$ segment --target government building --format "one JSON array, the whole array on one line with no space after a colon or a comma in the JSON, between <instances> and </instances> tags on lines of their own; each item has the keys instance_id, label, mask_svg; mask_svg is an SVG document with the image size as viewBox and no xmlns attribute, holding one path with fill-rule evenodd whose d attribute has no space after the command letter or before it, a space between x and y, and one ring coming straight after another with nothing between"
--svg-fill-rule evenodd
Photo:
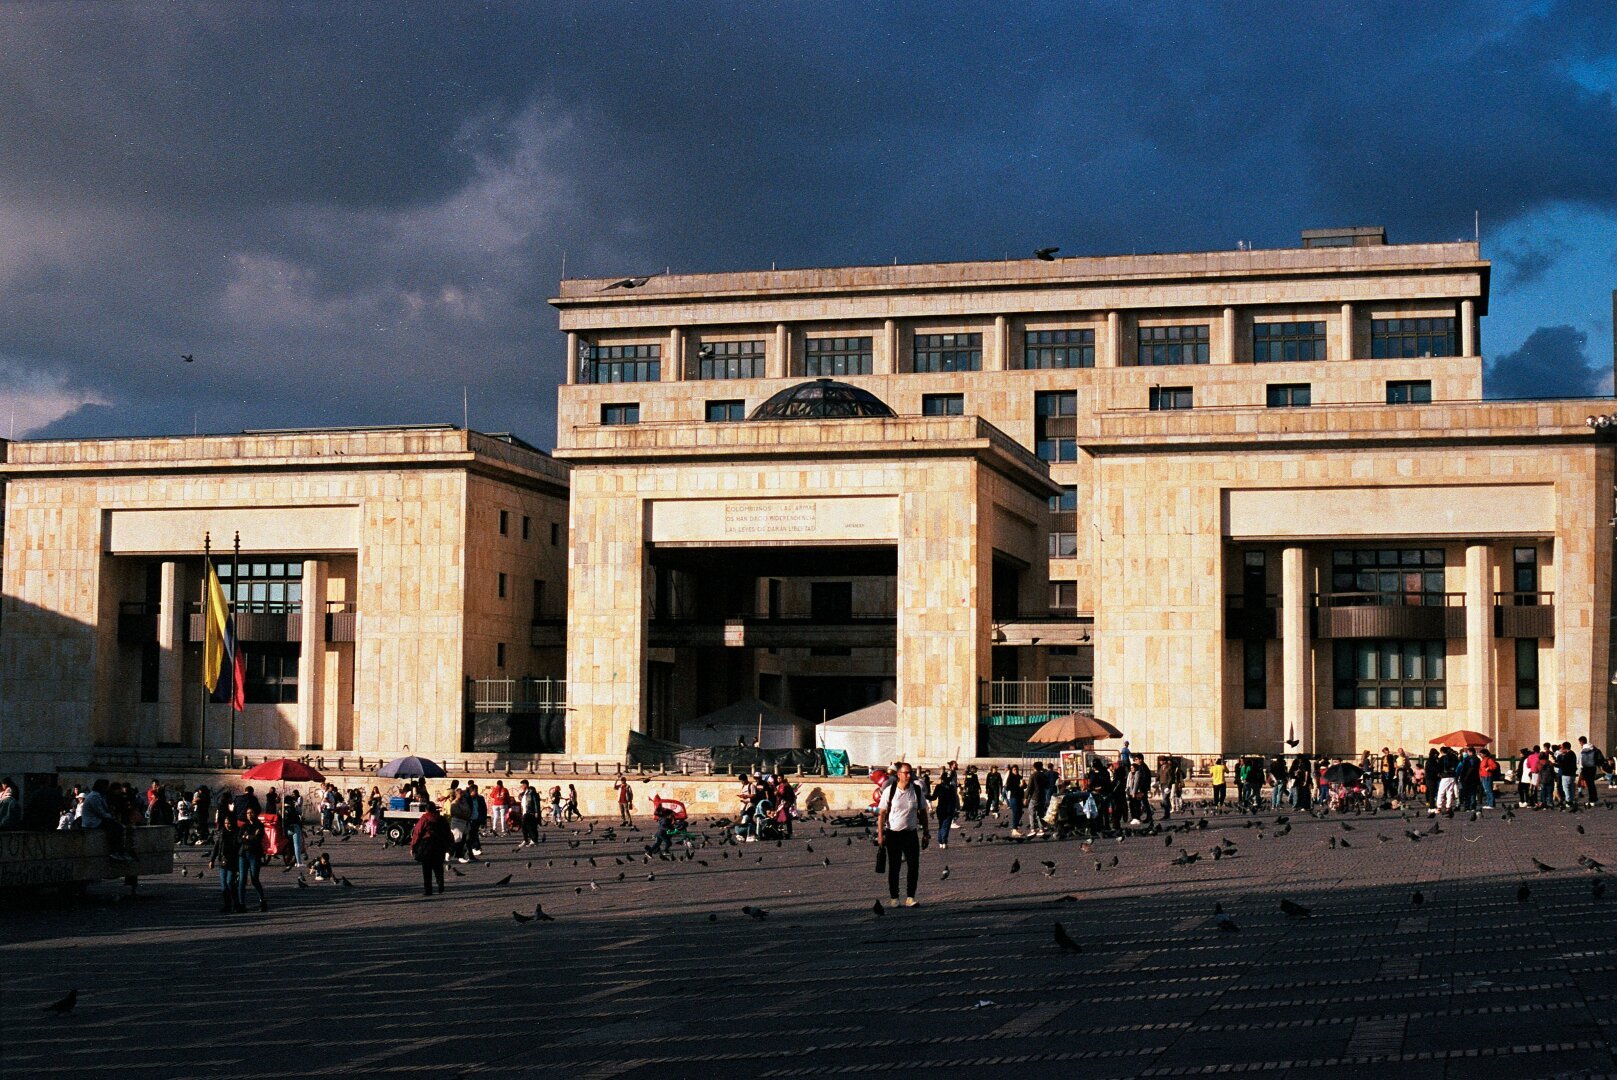
<instances>
[{"instance_id":1,"label":"government building","mask_svg":"<svg viewBox=\"0 0 1617 1080\"><path fill-rule=\"evenodd\" d=\"M1375 228L1308 231L1299 248L564 280L554 300L567 343L554 452L455 428L366 429L150 439L14 442L4 447L4 603L0 610L0 760L82 760L84 747L222 748L230 709L200 701L198 605L204 536L231 583L252 698L234 725L237 748L444 756L553 752L573 761L622 761L631 732L694 744L727 707L798 719L781 740L816 746L819 721L891 700L899 752L924 763L996 755L1003 736L1060 713L1091 710L1149 753L1410 750L1461 726L1490 734L1499 750L1582 734L1611 746L1613 438L1589 422L1610 400L1484 401L1480 336L1491 271L1475 243L1391 244Z\"/></svg>"}]
</instances>

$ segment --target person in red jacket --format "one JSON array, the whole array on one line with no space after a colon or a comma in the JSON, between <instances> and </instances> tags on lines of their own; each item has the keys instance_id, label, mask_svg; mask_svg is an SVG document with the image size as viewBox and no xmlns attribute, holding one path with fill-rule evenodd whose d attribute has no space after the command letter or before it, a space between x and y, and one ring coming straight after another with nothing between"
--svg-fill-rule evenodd
<instances>
[{"instance_id":1,"label":"person in red jacket","mask_svg":"<svg viewBox=\"0 0 1617 1080\"><path fill-rule=\"evenodd\" d=\"M427 802L412 832L411 843L411 854L422 867L424 895L431 896L434 879L440 895L444 890L444 868L453 840L449 825L439 813L435 804Z\"/></svg>"},{"instance_id":2,"label":"person in red jacket","mask_svg":"<svg viewBox=\"0 0 1617 1080\"><path fill-rule=\"evenodd\" d=\"M1501 772L1501 765L1487 748L1479 750L1478 775L1481 787L1482 805L1484 809L1495 809L1495 801L1494 784Z\"/></svg>"}]
</instances>

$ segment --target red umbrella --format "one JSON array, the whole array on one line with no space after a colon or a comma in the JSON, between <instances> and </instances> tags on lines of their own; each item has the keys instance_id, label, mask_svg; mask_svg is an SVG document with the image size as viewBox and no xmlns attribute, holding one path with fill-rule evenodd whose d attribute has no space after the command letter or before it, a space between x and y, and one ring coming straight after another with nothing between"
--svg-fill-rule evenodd
<instances>
[{"instance_id":1,"label":"red umbrella","mask_svg":"<svg viewBox=\"0 0 1617 1080\"><path fill-rule=\"evenodd\" d=\"M293 759L282 758L264 762L247 770L242 774L244 779L249 779L282 782L322 782L325 778L320 772L307 764Z\"/></svg>"},{"instance_id":2,"label":"red umbrella","mask_svg":"<svg viewBox=\"0 0 1617 1080\"><path fill-rule=\"evenodd\" d=\"M1468 729L1462 729L1442 735L1431 740L1431 745L1459 748L1488 746L1492 740L1488 735Z\"/></svg>"}]
</instances>

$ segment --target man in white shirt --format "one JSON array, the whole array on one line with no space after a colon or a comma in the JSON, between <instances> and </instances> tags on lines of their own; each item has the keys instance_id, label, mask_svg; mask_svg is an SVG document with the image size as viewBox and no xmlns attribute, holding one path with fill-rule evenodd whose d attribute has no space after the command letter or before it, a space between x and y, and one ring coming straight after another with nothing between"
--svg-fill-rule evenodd
<instances>
[{"instance_id":1,"label":"man in white shirt","mask_svg":"<svg viewBox=\"0 0 1617 1080\"><path fill-rule=\"evenodd\" d=\"M877 842L885 854L890 897L888 907L899 906L899 865L901 861L907 863L906 890L903 905L910 908L916 905L915 895L919 874L919 852L929 837L926 801L914 780L912 767L906 762L900 762L896 769L895 782L883 790L878 808L877 821Z\"/></svg>"}]
</instances>

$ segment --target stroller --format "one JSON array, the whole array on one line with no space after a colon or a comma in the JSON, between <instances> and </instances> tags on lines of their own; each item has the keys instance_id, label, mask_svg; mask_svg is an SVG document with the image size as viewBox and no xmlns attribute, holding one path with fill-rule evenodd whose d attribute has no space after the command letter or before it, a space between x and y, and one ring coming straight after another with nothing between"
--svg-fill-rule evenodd
<instances>
[{"instance_id":1,"label":"stroller","mask_svg":"<svg viewBox=\"0 0 1617 1080\"><path fill-rule=\"evenodd\" d=\"M665 808L671 815L668 837L672 843L690 843L694 838L688 827L689 822L687 808L682 801L662 798L658 795L652 798L654 819Z\"/></svg>"}]
</instances>

